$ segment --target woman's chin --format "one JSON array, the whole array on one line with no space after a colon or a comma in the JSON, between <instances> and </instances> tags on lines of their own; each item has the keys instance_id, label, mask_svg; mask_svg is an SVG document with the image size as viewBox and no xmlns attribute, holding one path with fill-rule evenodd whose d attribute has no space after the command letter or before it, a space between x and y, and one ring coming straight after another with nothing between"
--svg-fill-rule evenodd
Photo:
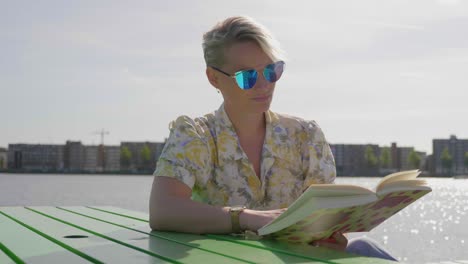
<instances>
[{"instance_id":1,"label":"woman's chin","mask_svg":"<svg viewBox=\"0 0 468 264\"><path fill-rule=\"evenodd\" d=\"M271 101L267 101L269 102L256 103L253 107L254 111L260 113L262 113L268 111L270 109Z\"/></svg>"}]
</instances>

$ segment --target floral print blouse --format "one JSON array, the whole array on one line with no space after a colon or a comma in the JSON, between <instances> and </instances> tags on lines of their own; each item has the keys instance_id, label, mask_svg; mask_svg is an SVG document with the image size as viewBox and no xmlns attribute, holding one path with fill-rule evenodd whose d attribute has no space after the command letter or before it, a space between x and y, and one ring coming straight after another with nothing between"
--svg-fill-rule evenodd
<instances>
[{"instance_id":1,"label":"floral print blouse","mask_svg":"<svg viewBox=\"0 0 468 264\"><path fill-rule=\"evenodd\" d=\"M222 104L217 111L198 118L192 119L186 116L181 116L170 124L170 134L157 164L154 176L172 177L182 182L192 189L192 199L212 205L225 206L245 205L247 208L261 210L277 209L287 207L301 195L310 184L325 183L333 183L336 176L335 162L330 148L322 131L315 121L307 121L296 117L279 114L270 111L266 111L266 134L262 152L260 180L256 174L252 164L241 147L235 130Z\"/></svg>"}]
</instances>

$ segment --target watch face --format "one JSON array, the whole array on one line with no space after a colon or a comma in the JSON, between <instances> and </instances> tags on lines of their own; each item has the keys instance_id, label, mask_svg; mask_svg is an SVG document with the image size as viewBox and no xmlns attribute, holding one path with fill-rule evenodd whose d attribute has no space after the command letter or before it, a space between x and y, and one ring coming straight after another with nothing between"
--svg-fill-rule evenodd
<instances>
[{"instance_id":1,"label":"watch face","mask_svg":"<svg viewBox=\"0 0 468 264\"><path fill-rule=\"evenodd\" d=\"M243 206L234 206L230 208L230 211L241 211L245 209L245 207Z\"/></svg>"}]
</instances>

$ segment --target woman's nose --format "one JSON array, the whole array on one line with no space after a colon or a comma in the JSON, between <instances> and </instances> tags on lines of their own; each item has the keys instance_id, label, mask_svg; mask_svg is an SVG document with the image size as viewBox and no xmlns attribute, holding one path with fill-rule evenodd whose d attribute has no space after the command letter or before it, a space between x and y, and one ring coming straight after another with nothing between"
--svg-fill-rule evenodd
<instances>
[{"instance_id":1,"label":"woman's nose","mask_svg":"<svg viewBox=\"0 0 468 264\"><path fill-rule=\"evenodd\" d=\"M263 89L268 88L271 83L267 81L262 73L259 73L258 76L257 80L255 84L254 88L259 89Z\"/></svg>"}]
</instances>

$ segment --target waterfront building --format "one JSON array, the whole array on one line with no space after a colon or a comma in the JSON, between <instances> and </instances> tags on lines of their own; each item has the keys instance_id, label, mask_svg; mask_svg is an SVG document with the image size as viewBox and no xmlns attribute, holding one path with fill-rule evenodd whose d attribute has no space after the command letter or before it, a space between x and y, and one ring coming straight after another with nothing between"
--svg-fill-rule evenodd
<instances>
[{"instance_id":1,"label":"waterfront building","mask_svg":"<svg viewBox=\"0 0 468 264\"><path fill-rule=\"evenodd\" d=\"M120 146L84 145L79 141L66 141L66 145L52 145L10 144L8 151L0 147L0 160L2 156L2 151L7 153L3 159L8 161L8 169L19 171L43 171L47 172L57 171L81 173L111 172L150 173L154 170L166 142L122 142ZM412 147L397 147L396 143L392 143L390 147L380 147L374 144L330 144L335 160L338 176L375 176L384 175L396 171L416 169L409 159L410 153L416 150ZM452 173L461 173L468 168L465 164L465 154L468 150L468 140L459 140L453 135L450 140L434 140L434 154L429 162L424 152L416 152L420 159L419 169L425 170L430 169L433 175L444 175L440 160L441 152L447 147L453 160ZM382 163L382 154L385 148L390 157L390 163Z\"/></svg>"},{"instance_id":2,"label":"waterfront building","mask_svg":"<svg viewBox=\"0 0 468 264\"><path fill-rule=\"evenodd\" d=\"M9 144L8 149L8 168L11 170L20 170L44 172L53 172L62 170L64 166L63 154L64 154L64 145L53 145L31 144Z\"/></svg>"},{"instance_id":3,"label":"waterfront building","mask_svg":"<svg viewBox=\"0 0 468 264\"><path fill-rule=\"evenodd\" d=\"M398 147L399 154L400 158L399 160L400 168L399 166L398 170L405 170L414 169L412 165L410 164L409 157L411 152L415 150L414 149L413 147Z\"/></svg>"},{"instance_id":4,"label":"waterfront building","mask_svg":"<svg viewBox=\"0 0 468 264\"><path fill-rule=\"evenodd\" d=\"M85 148L81 142L82 141L66 141L66 143L64 149L64 170L68 172L82 172L84 168L85 158Z\"/></svg>"},{"instance_id":5,"label":"waterfront building","mask_svg":"<svg viewBox=\"0 0 468 264\"><path fill-rule=\"evenodd\" d=\"M6 170L8 166L8 160L7 149L3 148L0 148L0 170Z\"/></svg>"},{"instance_id":6,"label":"waterfront building","mask_svg":"<svg viewBox=\"0 0 468 264\"><path fill-rule=\"evenodd\" d=\"M103 170L98 161L99 153L99 147L95 145L90 145L92 146L84 146L83 157L83 167L80 169L83 171L92 173L95 172L102 172Z\"/></svg>"},{"instance_id":7,"label":"waterfront building","mask_svg":"<svg viewBox=\"0 0 468 264\"><path fill-rule=\"evenodd\" d=\"M78 156L81 152L83 157L78 158L82 160L82 167L78 170L81 171L90 173L101 172L118 172L120 169L120 146L114 146L92 145L83 145L82 148L76 148L75 152L76 152ZM74 169L78 169L78 167L74 167ZM79 149L82 149L82 153Z\"/></svg>"},{"instance_id":8,"label":"waterfront building","mask_svg":"<svg viewBox=\"0 0 468 264\"><path fill-rule=\"evenodd\" d=\"M104 165L104 171L107 172L116 172L120 171L120 146L105 146L104 149Z\"/></svg>"},{"instance_id":9,"label":"waterfront building","mask_svg":"<svg viewBox=\"0 0 468 264\"><path fill-rule=\"evenodd\" d=\"M451 135L449 139L433 139L433 152L432 159L433 165L432 170L433 168L432 174L439 176L446 176L464 174L468 174L468 166L465 166L467 162L466 160L466 156L468 152L468 139L458 139L455 135ZM446 162L443 161L443 155L444 151L448 153L448 157L446 154Z\"/></svg>"},{"instance_id":10,"label":"waterfront building","mask_svg":"<svg viewBox=\"0 0 468 264\"><path fill-rule=\"evenodd\" d=\"M331 144L330 146L335 159L335 162L337 171L337 175L342 176L378 176L379 174L378 158L380 155L380 149L378 145L372 144ZM366 159L366 151L371 152L375 159L377 159L377 164L373 165L371 160Z\"/></svg>"},{"instance_id":11,"label":"waterfront building","mask_svg":"<svg viewBox=\"0 0 468 264\"><path fill-rule=\"evenodd\" d=\"M129 171L150 172L154 171L155 167L163 148L165 143L155 142L122 142L120 147L121 159L121 169L125 171ZM125 155L123 155L123 152L129 153L129 159L127 162Z\"/></svg>"},{"instance_id":12,"label":"waterfront building","mask_svg":"<svg viewBox=\"0 0 468 264\"><path fill-rule=\"evenodd\" d=\"M374 144L330 144L334 156L338 176L371 176L386 175L393 172L405 170L416 169L409 159L410 153L416 150L412 147L397 147L396 143L392 143L391 147L380 147ZM425 168L426 152L416 152L420 159L419 169ZM388 155L389 163L383 165L381 158L385 148L388 148Z\"/></svg>"},{"instance_id":13,"label":"waterfront building","mask_svg":"<svg viewBox=\"0 0 468 264\"><path fill-rule=\"evenodd\" d=\"M399 147L398 148L397 143L393 142L392 141L390 149L392 160L392 168L397 171L405 170L410 168L409 162L408 160L409 154L415 149L412 147Z\"/></svg>"},{"instance_id":14,"label":"waterfront building","mask_svg":"<svg viewBox=\"0 0 468 264\"><path fill-rule=\"evenodd\" d=\"M426 162L427 156L425 152L420 152L415 150L414 147L398 147L394 141L391 145L390 149L392 160L392 168L396 171L408 170L415 169L424 169L426 166ZM416 168L410 161L410 155L414 150L419 157L420 161L419 167Z\"/></svg>"}]
</instances>

